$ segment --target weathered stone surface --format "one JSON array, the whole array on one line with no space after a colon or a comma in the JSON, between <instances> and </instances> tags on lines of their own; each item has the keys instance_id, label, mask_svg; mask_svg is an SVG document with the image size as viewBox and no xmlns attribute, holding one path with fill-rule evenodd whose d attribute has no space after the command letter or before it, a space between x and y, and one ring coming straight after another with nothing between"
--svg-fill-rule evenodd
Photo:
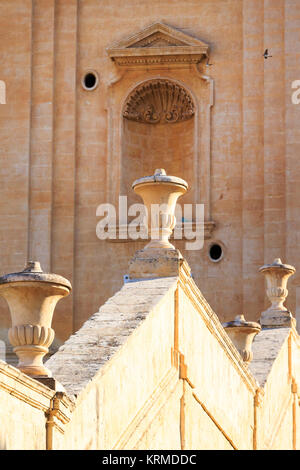
<instances>
[{"instance_id":1,"label":"weathered stone surface","mask_svg":"<svg viewBox=\"0 0 300 470\"><path fill-rule=\"evenodd\" d=\"M59 350L46 363L47 367L51 370L54 378L60 381L70 395L79 394L94 376L120 348L132 333L146 317L153 307L159 303L172 286L176 285L177 278L167 278L127 282L118 293L107 301L82 327L76 334L71 336Z\"/></svg>"},{"instance_id":2,"label":"weathered stone surface","mask_svg":"<svg viewBox=\"0 0 300 470\"><path fill-rule=\"evenodd\" d=\"M32 377L36 380L52 390L64 393L65 391L64 387L55 379L53 377L49 377L35 376L37 377Z\"/></svg>"},{"instance_id":3,"label":"weathered stone surface","mask_svg":"<svg viewBox=\"0 0 300 470\"><path fill-rule=\"evenodd\" d=\"M0 416L2 425L0 429L0 448L14 448L17 440L22 448L53 449L198 449L285 449L300 448L296 438L298 405L297 385L300 377L298 370L300 339L295 330L280 328L262 330L253 345L254 359L249 368L245 364L213 311L189 275L182 271L179 276L129 282L73 335L48 362L56 379L65 386L69 396L61 391L53 379L53 390L39 381L34 380L13 367L0 362ZM19 421L10 420L17 414Z\"/></svg>"},{"instance_id":4,"label":"weathered stone surface","mask_svg":"<svg viewBox=\"0 0 300 470\"><path fill-rule=\"evenodd\" d=\"M295 312L300 260L299 245L299 136L300 106L291 103L292 82L297 79L295 65L300 55L298 31L299 4L294 0L263 2L259 0L212 0L200 1L166 0L140 1L110 0L107 4L94 0L78 4L77 0L62 1L46 0L35 2L35 9L29 0L1 0L0 29L8 38L0 43L0 52L4 58L0 79L6 82L6 105L0 105L2 162L0 171L1 219L0 232L1 274L16 271L26 260L28 248L32 259L40 259L45 269L60 273L72 282L76 279L76 290L58 308L53 326L60 344L77 330L122 284L122 273L127 273L128 262L136 250L143 248L144 241L114 244L98 240L95 235L96 209L99 204L109 202L118 194L128 195L131 203L139 200L130 189L135 178L152 173L154 168L164 167L167 173L180 176L189 183L190 190L181 201L204 203L207 221L214 221L216 225L211 234L211 241L224 242L225 254L220 263L211 263L208 254L210 240L205 241L202 251L186 252L184 241L176 245L189 262L195 280L222 321L230 321L233 312L247 312L247 318L257 321L263 308L265 293L256 268L265 261L284 256L299 270L291 282L287 309ZM114 44L136 37L150 25L162 20L173 31L210 46L209 67L203 59L200 66L169 63L163 68L136 65L127 72L126 67L117 67L105 50ZM195 113L191 119L170 125L137 123L123 118L123 105L135 88L154 78L164 78L185 88L192 95ZM100 75L98 87L90 92L81 87L80 80L91 67ZM1 300L0 328L9 327L9 311ZM262 53L267 46L273 58L265 60ZM151 36L149 40L152 48L158 39ZM89 273L93 262L93 276Z\"/></svg>"},{"instance_id":5,"label":"weathered stone surface","mask_svg":"<svg viewBox=\"0 0 300 470\"><path fill-rule=\"evenodd\" d=\"M129 275L131 279L150 278L170 276L178 276L181 268L184 262L184 260L179 250L173 249L163 250L165 249L151 249L150 248L137 251L129 263Z\"/></svg>"}]
</instances>

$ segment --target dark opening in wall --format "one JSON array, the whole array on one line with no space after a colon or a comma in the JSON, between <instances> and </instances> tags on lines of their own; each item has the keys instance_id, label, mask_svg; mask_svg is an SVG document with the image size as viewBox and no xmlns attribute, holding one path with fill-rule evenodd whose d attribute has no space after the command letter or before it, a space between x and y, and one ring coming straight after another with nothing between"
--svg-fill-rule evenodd
<instances>
[{"instance_id":1,"label":"dark opening in wall","mask_svg":"<svg viewBox=\"0 0 300 470\"><path fill-rule=\"evenodd\" d=\"M84 75L82 82L83 86L85 89L90 91L96 88L96 87L98 83L98 78L95 72L91 72L91 71Z\"/></svg>"},{"instance_id":2,"label":"dark opening in wall","mask_svg":"<svg viewBox=\"0 0 300 470\"><path fill-rule=\"evenodd\" d=\"M209 249L209 255L210 259L214 262L220 261L222 258L223 254L223 250L221 245L217 243L215 243L211 245Z\"/></svg>"}]
</instances>

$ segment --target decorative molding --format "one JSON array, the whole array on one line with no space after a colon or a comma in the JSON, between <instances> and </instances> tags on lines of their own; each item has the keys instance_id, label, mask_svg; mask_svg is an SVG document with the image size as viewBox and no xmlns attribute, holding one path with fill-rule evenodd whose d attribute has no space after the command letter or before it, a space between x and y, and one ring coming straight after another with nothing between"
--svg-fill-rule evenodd
<instances>
[{"instance_id":1,"label":"decorative molding","mask_svg":"<svg viewBox=\"0 0 300 470\"><path fill-rule=\"evenodd\" d=\"M53 450L53 444L54 430L56 430L63 435L65 431L64 425L68 423L71 419L71 415L75 408L75 403L63 392L57 391L51 400L49 408L45 414L46 418L46 450Z\"/></svg>"},{"instance_id":2,"label":"decorative molding","mask_svg":"<svg viewBox=\"0 0 300 470\"><path fill-rule=\"evenodd\" d=\"M193 100L191 96L186 89L176 83L166 79L148 80L134 89L127 99L123 112L123 116L127 119L139 122L152 124L161 123L172 123L184 121L192 118L195 112Z\"/></svg>"},{"instance_id":3,"label":"decorative molding","mask_svg":"<svg viewBox=\"0 0 300 470\"><path fill-rule=\"evenodd\" d=\"M8 331L8 335L10 343L14 346L35 345L43 346L48 347L53 342L55 335L54 330L50 327L45 326L41 325L16 325L18 326L11 327Z\"/></svg>"},{"instance_id":4,"label":"decorative molding","mask_svg":"<svg viewBox=\"0 0 300 470\"><path fill-rule=\"evenodd\" d=\"M256 407L260 407L262 405L264 396L265 394L264 389L259 387L258 389L257 387L256 393L254 399L254 406Z\"/></svg>"},{"instance_id":5,"label":"decorative molding","mask_svg":"<svg viewBox=\"0 0 300 470\"><path fill-rule=\"evenodd\" d=\"M0 388L16 398L37 409L46 412L49 408L49 403L55 392L32 378L23 373L14 367L4 362L0 361ZM2 379L1 375L5 376Z\"/></svg>"},{"instance_id":6,"label":"decorative molding","mask_svg":"<svg viewBox=\"0 0 300 470\"><path fill-rule=\"evenodd\" d=\"M189 380L187 370L187 364L185 363L185 359L183 354L180 351L179 353L179 378L186 381L191 388L194 389L195 387L193 383Z\"/></svg>"},{"instance_id":7,"label":"decorative molding","mask_svg":"<svg viewBox=\"0 0 300 470\"><path fill-rule=\"evenodd\" d=\"M291 388L291 392L297 394L298 390L297 384L294 378L292 378Z\"/></svg>"},{"instance_id":8,"label":"decorative molding","mask_svg":"<svg viewBox=\"0 0 300 470\"><path fill-rule=\"evenodd\" d=\"M111 47L107 48L107 52L110 58L119 66L140 66L160 64L195 64L200 62L203 58L208 56L208 45L202 41L178 30L162 23L158 22L127 38L121 41L114 43Z\"/></svg>"},{"instance_id":9,"label":"decorative molding","mask_svg":"<svg viewBox=\"0 0 300 470\"><path fill-rule=\"evenodd\" d=\"M206 134L204 154L204 159L202 160L202 164L199 165L200 169L199 173L205 175L206 175L205 179L199 181L199 185L203 187L205 192L205 196L203 200L205 200L206 208L206 216L208 220L211 218L211 150L212 146L211 137L211 131L212 123L211 125L212 108L214 105L214 88L215 90L214 80L210 76L203 74L199 68L199 64L195 64L195 69L199 75L200 79L206 83L208 88L208 95L206 105L206 125L205 123L206 130Z\"/></svg>"},{"instance_id":10,"label":"decorative molding","mask_svg":"<svg viewBox=\"0 0 300 470\"><path fill-rule=\"evenodd\" d=\"M57 429L60 433L64 433L64 425L70 421L72 413L75 407L75 402L63 392L56 392L12 366L0 360L0 389L6 392L12 396L32 407L45 413L46 421L46 445L47 449L52 449L53 435L53 429Z\"/></svg>"}]
</instances>

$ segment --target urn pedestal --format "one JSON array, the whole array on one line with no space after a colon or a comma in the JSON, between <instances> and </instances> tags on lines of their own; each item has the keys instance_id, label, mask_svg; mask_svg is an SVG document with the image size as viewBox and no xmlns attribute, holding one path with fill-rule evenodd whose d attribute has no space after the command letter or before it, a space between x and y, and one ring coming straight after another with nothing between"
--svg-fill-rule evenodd
<instances>
[{"instance_id":1,"label":"urn pedestal","mask_svg":"<svg viewBox=\"0 0 300 470\"><path fill-rule=\"evenodd\" d=\"M55 333L51 327L54 309L58 301L69 294L71 290L71 285L69 281L61 276L55 274L43 273L39 262L35 261L30 261L25 269L21 272L8 274L4 276L0 277L0 295L6 299L10 310L12 325L8 333L9 339L19 360L17 367L24 373L33 377L51 377L51 373L43 364L43 359L54 339Z\"/></svg>"},{"instance_id":2,"label":"urn pedestal","mask_svg":"<svg viewBox=\"0 0 300 470\"><path fill-rule=\"evenodd\" d=\"M223 324L224 329L239 352L243 360L246 364L250 363L253 357L252 348L252 343L256 335L261 331L261 325L255 322L246 322L244 315L237 315L233 321L229 322Z\"/></svg>"},{"instance_id":3,"label":"urn pedestal","mask_svg":"<svg viewBox=\"0 0 300 470\"><path fill-rule=\"evenodd\" d=\"M263 266L258 270L265 275L267 284L266 292L271 304L269 308L261 313L260 324L261 322L262 327L290 327L296 322L291 313L283 304L288 294L287 286L287 282L290 276L294 274L296 270L293 266L283 264L280 258L276 258L272 264Z\"/></svg>"},{"instance_id":4,"label":"urn pedestal","mask_svg":"<svg viewBox=\"0 0 300 470\"><path fill-rule=\"evenodd\" d=\"M183 179L176 177L166 175L165 169L157 169L152 176L144 177L135 181L132 186L134 190L143 200L146 210L148 231L152 240L147 244L143 250L136 252L129 265L129 277L132 278L175 276L184 260L181 254L168 240L171 235L176 223L175 212L176 204L179 197L186 193L188 185Z\"/></svg>"}]
</instances>

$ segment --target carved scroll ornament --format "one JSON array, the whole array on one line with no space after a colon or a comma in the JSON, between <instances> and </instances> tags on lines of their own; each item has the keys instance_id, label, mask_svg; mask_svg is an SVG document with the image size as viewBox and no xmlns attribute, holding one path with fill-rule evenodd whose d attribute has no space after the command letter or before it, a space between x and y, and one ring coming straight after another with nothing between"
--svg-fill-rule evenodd
<instances>
[{"instance_id":1,"label":"carved scroll ornament","mask_svg":"<svg viewBox=\"0 0 300 470\"><path fill-rule=\"evenodd\" d=\"M159 79L146 82L137 87L130 95L125 104L123 116L127 119L143 123L148 123L152 124L161 123L173 123L187 120L193 117L194 113L194 106L192 98L188 92L181 86L171 81L164 79Z\"/></svg>"}]
</instances>

